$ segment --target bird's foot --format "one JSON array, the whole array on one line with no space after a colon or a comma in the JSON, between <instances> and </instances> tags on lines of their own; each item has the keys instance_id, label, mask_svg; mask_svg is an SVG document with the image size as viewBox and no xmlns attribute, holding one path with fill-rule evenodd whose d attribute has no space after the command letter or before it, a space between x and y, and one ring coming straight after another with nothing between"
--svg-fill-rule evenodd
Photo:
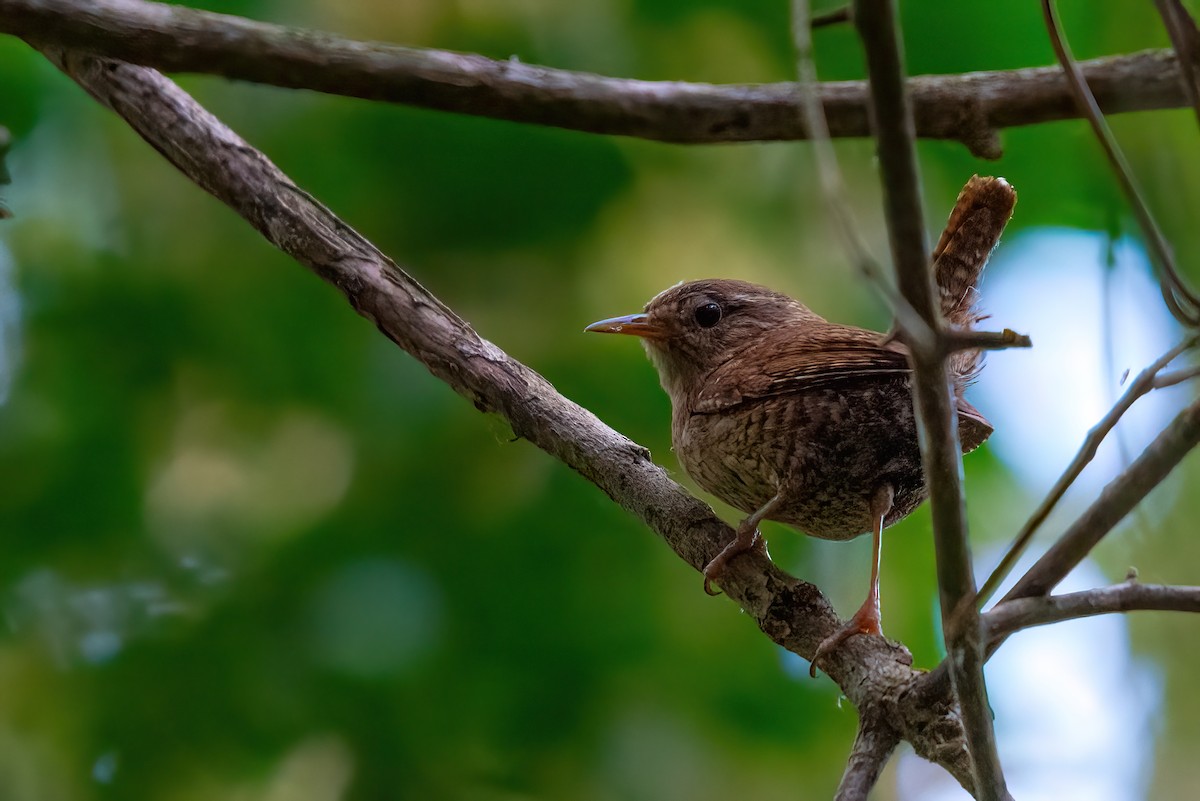
<instances>
[{"instance_id":1,"label":"bird's foot","mask_svg":"<svg viewBox=\"0 0 1200 801\"><path fill-rule=\"evenodd\" d=\"M759 531L755 530L747 542L740 536L732 541L715 557L704 567L704 591L711 596L719 595L721 591L713 589L712 582L719 580L727 565L736 556L753 549L762 547L763 540Z\"/></svg>"},{"instance_id":2,"label":"bird's foot","mask_svg":"<svg viewBox=\"0 0 1200 801\"><path fill-rule=\"evenodd\" d=\"M857 634L882 635L880 610L877 602L873 603L869 597L867 602L839 629L827 637L819 644L810 664L810 676L815 679L819 661L833 651L847 639Z\"/></svg>"}]
</instances>

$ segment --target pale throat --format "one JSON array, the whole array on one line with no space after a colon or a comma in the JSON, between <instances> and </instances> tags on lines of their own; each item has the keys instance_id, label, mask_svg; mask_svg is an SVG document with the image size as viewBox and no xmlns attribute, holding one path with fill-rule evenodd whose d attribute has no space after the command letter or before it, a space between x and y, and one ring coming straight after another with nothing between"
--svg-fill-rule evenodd
<instances>
[{"instance_id":1,"label":"pale throat","mask_svg":"<svg viewBox=\"0 0 1200 801\"><path fill-rule=\"evenodd\" d=\"M649 359L659 375L661 385L668 395L674 400L683 398L692 382L692 374L697 370L684 355L676 353L670 353L658 343L644 339L642 343Z\"/></svg>"}]
</instances>

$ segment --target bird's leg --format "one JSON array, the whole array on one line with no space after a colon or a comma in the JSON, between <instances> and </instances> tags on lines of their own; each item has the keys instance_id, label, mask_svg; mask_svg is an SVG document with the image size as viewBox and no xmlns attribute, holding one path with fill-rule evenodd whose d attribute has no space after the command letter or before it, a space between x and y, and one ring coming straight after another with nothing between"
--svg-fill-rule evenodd
<instances>
[{"instance_id":1,"label":"bird's leg","mask_svg":"<svg viewBox=\"0 0 1200 801\"><path fill-rule=\"evenodd\" d=\"M820 643L810 664L810 675L815 677L819 660L839 645L846 639L855 634L869 634L882 635L879 596L879 579L881 556L882 536L884 521L892 506L894 495L893 488L886 484L875 492L870 504L870 511L873 527L873 556L870 587L866 598L862 605L850 619L839 629Z\"/></svg>"},{"instance_id":2,"label":"bird's leg","mask_svg":"<svg viewBox=\"0 0 1200 801\"><path fill-rule=\"evenodd\" d=\"M762 540L757 528L759 524L779 503L783 494L782 489L764 505L744 519L737 528L735 539L704 567L704 591L710 595L720 594L712 589L711 583L719 579L727 564L735 557L755 547Z\"/></svg>"}]
</instances>

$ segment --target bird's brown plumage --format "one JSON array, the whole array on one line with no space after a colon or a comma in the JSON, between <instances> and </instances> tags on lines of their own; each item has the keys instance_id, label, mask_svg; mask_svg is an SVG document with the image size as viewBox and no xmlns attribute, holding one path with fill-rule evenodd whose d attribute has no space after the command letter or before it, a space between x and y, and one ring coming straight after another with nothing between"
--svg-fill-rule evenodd
<instances>
[{"instance_id":1,"label":"bird's brown plumage","mask_svg":"<svg viewBox=\"0 0 1200 801\"><path fill-rule=\"evenodd\" d=\"M825 539L848 539L873 531L875 566L867 600L845 628L823 642L815 659L853 632L879 632L878 559L881 530L909 514L927 496L910 385L912 374L906 347L891 336L827 321L796 300L762 286L736 280L708 279L677 285L657 295L640 314L600 321L587 330L640 336L672 402L672 443L687 474L708 491L747 514L734 539L705 569L706 590L733 557L754 545L758 521L771 518ZM965 187L934 252L932 271L941 313L948 326L967 330L982 318L976 304L980 273L1012 211L1016 193L1003 179L974 177ZM979 351L956 351L948 360L963 452L973 450L993 432L990 423L965 398L965 391L983 364Z\"/></svg>"},{"instance_id":2,"label":"bird's brown plumage","mask_svg":"<svg viewBox=\"0 0 1200 801\"><path fill-rule=\"evenodd\" d=\"M656 297L645 307L645 324L665 335L645 339L646 348L659 370L673 405L672 443L683 467L702 487L743 511L751 514L782 490L784 501L767 516L820 538L848 539L870 531L869 498L883 482L893 485L896 494L887 524L906 516L926 497L909 386L911 371L904 345L873 331L828 322L790 297L742 280L709 279L677 285ZM991 433L991 426L972 406L960 399L960 437L968 450L977 446ZM722 309L721 320L707 330L694 321L696 310L710 303Z\"/></svg>"}]
</instances>

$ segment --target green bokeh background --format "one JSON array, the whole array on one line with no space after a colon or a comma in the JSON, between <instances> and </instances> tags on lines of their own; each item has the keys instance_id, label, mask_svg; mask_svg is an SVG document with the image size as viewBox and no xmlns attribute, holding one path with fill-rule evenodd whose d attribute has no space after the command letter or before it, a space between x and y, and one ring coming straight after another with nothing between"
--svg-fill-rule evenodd
<instances>
[{"instance_id":1,"label":"green bokeh background","mask_svg":"<svg viewBox=\"0 0 1200 801\"><path fill-rule=\"evenodd\" d=\"M19 357L0 416L0 589L7 622L0 640L0 797L22 801L102 799L801 799L832 797L857 720L829 680L810 681L729 604L702 594L699 577L599 491L462 400L350 310L339 294L277 252L18 40L0 39L0 122L14 134L13 185L0 190L17 217L0 223L5 272L20 312L6 339ZM686 484L669 449L668 403L635 343L582 336L586 322L631 310L674 281L720 274L772 284L834 319L885 329L888 311L851 271L833 239L805 144L683 147L573 133L187 76L180 83L304 187L400 262L480 332L653 453ZM741 82L786 81L793 67L785 2L718 0L403 0L207 2L209 9L369 38L635 78ZM1004 160L983 164L953 143L920 144L931 236L972 172L1005 174L1022 196L1009 236L1037 226L1128 227L1126 210L1081 122L1006 131ZM1035 3L903 2L910 71L947 72L1043 65L1052 59ZM1194 622L1149 614L1131 621L1134 650L1161 666L1166 699L1152 770L1154 797L1180 797L1200 779ZM1185 266L1195 265L1200 168L1193 114L1176 110L1112 120ZM886 627L928 668L939 660L934 569L926 509L890 532L883 573ZM1195 584L1197 498L1184 491L1164 500L1164 523L1138 539L1107 543L1097 556L1115 579L1134 561L1147 579ZM768 525L772 553L787 569L820 582L843 612L857 604L865 582L869 543L818 543ZM1062 11L1081 58L1167 44L1151 6L1065 0ZM985 447L966 462L976 547L1006 540L1033 502ZM887 253L871 144L838 143L852 199L874 253ZM848 29L817 33L819 69L826 78L861 78L861 52ZM890 771L878 795L893 798Z\"/></svg>"}]
</instances>

